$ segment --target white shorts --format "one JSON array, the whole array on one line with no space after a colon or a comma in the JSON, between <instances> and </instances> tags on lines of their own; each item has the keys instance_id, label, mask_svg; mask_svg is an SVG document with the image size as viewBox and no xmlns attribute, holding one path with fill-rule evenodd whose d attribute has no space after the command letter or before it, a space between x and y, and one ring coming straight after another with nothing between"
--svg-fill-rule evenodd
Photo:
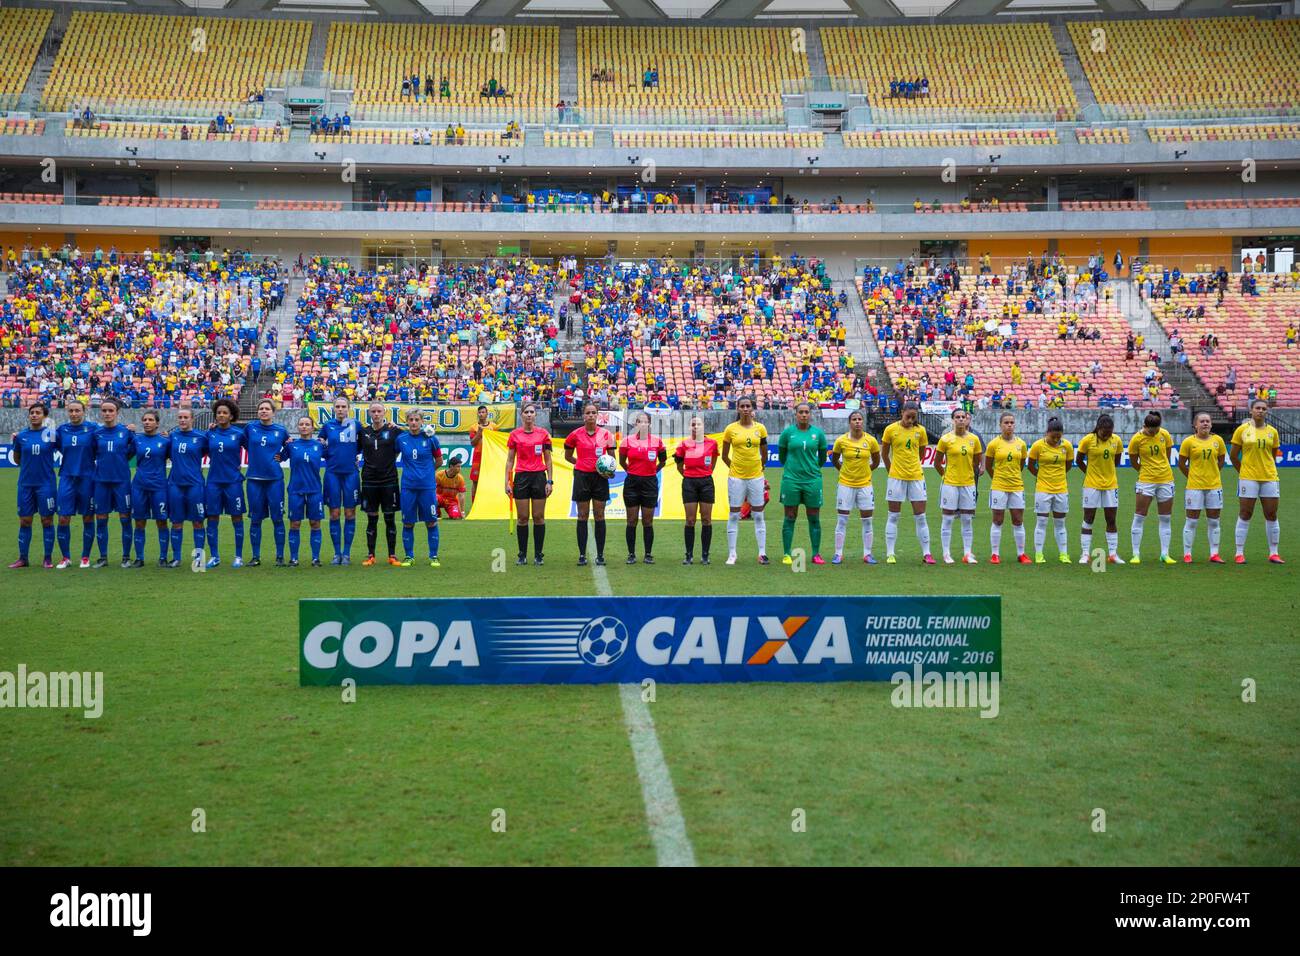
<instances>
[{"instance_id":1,"label":"white shorts","mask_svg":"<svg viewBox=\"0 0 1300 956\"><path fill-rule=\"evenodd\" d=\"M1158 483L1138 482L1135 489L1137 494L1153 498L1158 502L1172 501L1175 487L1173 482Z\"/></svg>"},{"instance_id":2,"label":"white shorts","mask_svg":"<svg viewBox=\"0 0 1300 956\"><path fill-rule=\"evenodd\" d=\"M976 506L977 490L975 485L961 486L944 484L941 488L941 509L945 511L960 511L973 512Z\"/></svg>"},{"instance_id":3,"label":"white shorts","mask_svg":"<svg viewBox=\"0 0 1300 956\"><path fill-rule=\"evenodd\" d=\"M764 478L760 476L752 479L728 478L728 493L729 507L738 508L747 500L752 507L761 507L764 503Z\"/></svg>"},{"instance_id":4,"label":"white shorts","mask_svg":"<svg viewBox=\"0 0 1300 956\"><path fill-rule=\"evenodd\" d=\"M1239 479L1238 486L1238 499L1268 498L1280 498L1280 486L1279 481L1267 481L1263 482L1243 479Z\"/></svg>"},{"instance_id":5,"label":"white shorts","mask_svg":"<svg viewBox=\"0 0 1300 956\"><path fill-rule=\"evenodd\" d=\"M924 502L928 501L926 484L924 480L908 480L889 478L887 482L887 501L894 502Z\"/></svg>"},{"instance_id":6,"label":"white shorts","mask_svg":"<svg viewBox=\"0 0 1300 956\"><path fill-rule=\"evenodd\" d=\"M863 512L874 512L874 488L869 485L862 487L850 487L843 484L837 484L836 499L836 507L838 512L850 512L856 510Z\"/></svg>"},{"instance_id":7,"label":"white shorts","mask_svg":"<svg viewBox=\"0 0 1300 956\"><path fill-rule=\"evenodd\" d=\"M990 506L992 510L997 511L1010 509L1023 510L1025 506L1024 501L1024 493L1015 491L1010 492L993 490L990 493Z\"/></svg>"},{"instance_id":8,"label":"white shorts","mask_svg":"<svg viewBox=\"0 0 1300 956\"><path fill-rule=\"evenodd\" d=\"M1035 492L1035 513L1040 514L1064 514L1069 512L1069 493L1057 493Z\"/></svg>"},{"instance_id":9,"label":"white shorts","mask_svg":"<svg viewBox=\"0 0 1300 956\"><path fill-rule=\"evenodd\" d=\"M1082 505L1085 509L1108 508L1118 508L1119 499L1118 489L1098 489L1086 486L1083 489Z\"/></svg>"},{"instance_id":10,"label":"white shorts","mask_svg":"<svg viewBox=\"0 0 1300 956\"><path fill-rule=\"evenodd\" d=\"M1205 490L1185 489L1185 510L1192 511L1207 510L1220 510L1223 505L1223 488Z\"/></svg>"}]
</instances>

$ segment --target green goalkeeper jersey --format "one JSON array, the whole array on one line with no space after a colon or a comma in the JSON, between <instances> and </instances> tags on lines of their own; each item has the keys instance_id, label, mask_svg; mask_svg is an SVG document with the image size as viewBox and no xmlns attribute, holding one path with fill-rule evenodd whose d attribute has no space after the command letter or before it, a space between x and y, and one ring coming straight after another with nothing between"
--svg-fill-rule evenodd
<instances>
[{"instance_id":1,"label":"green goalkeeper jersey","mask_svg":"<svg viewBox=\"0 0 1300 956\"><path fill-rule=\"evenodd\" d=\"M827 454L828 443L825 433L814 425L802 430L796 425L789 425L780 435L778 445L779 457L783 465L783 482L795 483L804 486L822 484L822 466Z\"/></svg>"}]
</instances>

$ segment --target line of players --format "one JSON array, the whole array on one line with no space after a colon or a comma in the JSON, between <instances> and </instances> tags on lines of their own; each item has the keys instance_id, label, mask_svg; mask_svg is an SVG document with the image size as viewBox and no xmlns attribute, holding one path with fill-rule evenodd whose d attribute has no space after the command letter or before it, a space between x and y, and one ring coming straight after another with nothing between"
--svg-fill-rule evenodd
<instances>
[{"instance_id":1,"label":"line of players","mask_svg":"<svg viewBox=\"0 0 1300 956\"><path fill-rule=\"evenodd\" d=\"M1155 502L1162 563L1178 563L1170 554L1175 480L1171 463L1174 441L1155 411L1126 445L1114 433L1113 419L1104 413L1076 449L1064 438L1060 419L1050 419L1046 434L1030 445L1016 435L1014 414L1002 414L999 434L985 445L970 429L970 414L957 410L952 427L935 445L934 466L941 478L941 541L943 562L952 564L952 534L959 522L963 563L977 563L972 544L979 477L990 475L990 563L1000 564L1003 530L1009 516L1018 563L1046 563L1045 546L1050 524L1060 563L1070 563L1066 525L1070 504L1067 474L1073 466L1084 472L1080 563L1089 563L1097 511L1103 514L1107 561L1118 565L1118 467L1125 450L1138 475L1130 536L1133 564L1137 564L1150 505ZM1270 562L1279 564L1279 432L1266 422L1267 403L1257 401L1227 447L1204 412L1195 417L1195 431L1178 446L1178 465L1186 480L1183 561L1189 564L1202 510L1206 514L1211 563L1221 563L1219 521L1223 504L1222 469L1229 458L1238 473L1239 512L1235 531L1236 563L1241 564L1257 500L1263 513ZM877 439L865 431L861 412L850 414L848 431L829 446L830 462L838 471L833 563L842 563L849 520L856 509L861 519L863 562L875 565L873 471L883 462L887 470L886 563L893 564L903 505L910 505L925 564L934 564L927 515L927 491L922 466L929 439L913 404ZM709 564L712 534L713 474L719 460L728 470L727 564L734 566L740 521L752 517L760 564L768 565L765 511L770 492L764 476L769 440L766 428L754 419L755 401L743 397L719 444L705 435L701 417L691 418L690 436L677 444L672 458L683 480L685 565L694 563L696 525L700 525L701 563ZM653 564L653 514L659 497L658 474L669 461L664 442L651 432L649 415L640 411L624 441L597 424L597 410L586 408L583 424L565 439L565 458L573 464L579 565L587 564L588 517L594 517L597 565L605 564L605 511L612 468L601 460L616 450L625 473L627 564L636 563L636 527L642 526L643 562ZM795 422L779 435L783 562L789 565L800 507L804 509L815 566L826 563L821 554L822 467L828 452L827 435L811 423L811 406L797 405ZM536 427L530 405L524 409L524 426L509 437L506 491L517 505L518 564L526 564L529 520L533 527L535 562L541 564L544 538L544 505L553 488L549 433ZM1034 558L1027 555L1024 524L1026 469L1035 477Z\"/></svg>"},{"instance_id":2,"label":"line of players","mask_svg":"<svg viewBox=\"0 0 1300 956\"><path fill-rule=\"evenodd\" d=\"M302 521L307 520L312 566L319 566L325 510L334 549L331 564L349 565L359 503L368 514L366 566L375 564L379 513L383 512L390 564L410 567L414 562L414 525L425 524L430 565L439 567L439 516L463 517L466 485L457 460L443 468L440 442L419 411L408 412L405 431L386 421L383 405L369 406L370 425L359 428L345 397L333 402L333 418L317 431L309 415L298 418L296 439L273 420L274 408L266 399L257 406L257 420L238 426L238 407L227 398L213 404L213 427L195 431L191 409L178 410L178 427L164 435L157 410L144 410L139 431L118 422L119 403L109 398L100 404L101 425L86 422L84 404L68 403L68 422L55 427L44 404L36 403L28 409L29 427L13 436L18 465L19 557L10 568L28 567L34 519L39 516L43 530L44 567L51 568L56 539L62 556L57 568L71 567L71 518L82 517L81 568L102 568L108 564L109 518L116 512L121 526L122 567L143 567L148 522L157 523L159 566L181 566L186 523L192 525L192 553L210 569L220 566L220 516L229 515L234 536L234 568L243 567L245 513L249 514L250 566L261 565L262 525L271 519L277 566L285 566L286 537L290 567L299 565ZM400 508L405 559L395 557L396 513ZM93 543L98 544L99 559L90 563ZM54 453L62 455L56 480ZM286 484L283 463L288 463L286 536ZM247 475L242 471L242 454L247 453Z\"/></svg>"}]
</instances>

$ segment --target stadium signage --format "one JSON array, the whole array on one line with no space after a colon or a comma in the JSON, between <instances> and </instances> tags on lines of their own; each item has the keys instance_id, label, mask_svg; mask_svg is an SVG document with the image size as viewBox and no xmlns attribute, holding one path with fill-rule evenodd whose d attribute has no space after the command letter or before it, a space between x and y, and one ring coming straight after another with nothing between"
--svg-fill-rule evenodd
<instances>
[{"instance_id":1,"label":"stadium signage","mask_svg":"<svg viewBox=\"0 0 1300 956\"><path fill-rule=\"evenodd\" d=\"M918 676L1001 672L1001 599L997 596L801 596L645 597L525 597L385 599L301 599L299 606L300 685L334 686L349 678L360 684L556 684L635 683L648 678L665 682L826 681L891 681L902 670Z\"/></svg>"}]
</instances>

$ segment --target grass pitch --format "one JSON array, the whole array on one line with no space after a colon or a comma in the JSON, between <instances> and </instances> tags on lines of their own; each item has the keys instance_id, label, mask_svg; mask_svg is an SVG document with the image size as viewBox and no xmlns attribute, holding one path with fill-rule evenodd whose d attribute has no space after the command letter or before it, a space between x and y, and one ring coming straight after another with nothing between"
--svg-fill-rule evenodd
<instances>
[{"instance_id":1,"label":"grass pitch","mask_svg":"<svg viewBox=\"0 0 1300 956\"><path fill-rule=\"evenodd\" d=\"M658 523L655 566L624 566L622 525L610 524L608 577L615 594L1000 593L1004 602L1002 713L990 721L971 711L894 709L888 684L661 685L650 708L699 864L1296 864L1300 859L1300 628L1297 624L1300 474L1283 470L1283 567L1268 566L1257 514L1245 567L1207 565L1203 518L1193 567L1159 565L1155 516L1148 523L1143 566L1091 570L1057 564L1050 532L1047 566L989 565L986 494L976 524L977 567L923 567L908 517L900 523L899 565L862 566L856 516L850 523L845 563L794 574L779 564L781 510L768 506L770 568L757 568L752 524L741 525L740 565L725 568L725 525L717 525L712 566L683 568L680 522ZM234 538L223 524L224 567L211 572L117 569L118 528L112 521L108 570L0 571L5 618L0 644L0 669L104 671L105 714L96 721L66 710L0 710L0 864L653 864L656 860L616 687L361 687L349 705L336 689L297 686L297 597L595 594L591 571L576 568L572 522L550 524L546 565L489 573L493 549L515 550L506 522L444 522L441 568L228 568ZM0 472L0 546L13 550L15 470ZM1123 478L1119 549L1127 557L1132 472ZM1079 475L1073 474L1070 546L1078 557ZM884 481L877 474L876 554L883 557ZM1223 552L1231 558L1235 507L1231 486L1223 523ZM938 554L937 487L931 474L931 535ZM823 554L832 553L834 515L825 509ZM1241 702L1244 678L1257 681L1257 703ZM1174 551L1181 552L1181 494L1175 508ZM1105 833L1092 831L1094 809L1106 813ZM791 829L796 809L806 815L806 832ZM497 809L505 810L505 833L491 827ZM353 549L364 554L364 518ZM207 832L191 828L201 807ZM1002 553L1015 554L1009 527ZM808 546L802 519L796 546Z\"/></svg>"}]
</instances>

